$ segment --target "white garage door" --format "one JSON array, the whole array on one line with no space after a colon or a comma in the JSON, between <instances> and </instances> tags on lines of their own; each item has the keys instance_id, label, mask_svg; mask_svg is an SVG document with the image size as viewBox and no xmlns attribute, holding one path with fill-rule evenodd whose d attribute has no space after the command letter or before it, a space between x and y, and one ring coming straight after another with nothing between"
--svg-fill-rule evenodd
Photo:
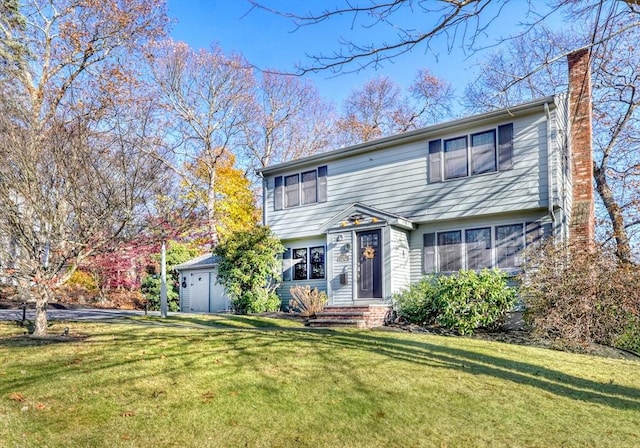
<instances>
[{"instance_id":1,"label":"white garage door","mask_svg":"<svg viewBox=\"0 0 640 448\"><path fill-rule=\"evenodd\" d=\"M190 283L189 287L191 288L190 295L190 312L209 312L209 310L210 272L197 272L190 274Z\"/></svg>"}]
</instances>

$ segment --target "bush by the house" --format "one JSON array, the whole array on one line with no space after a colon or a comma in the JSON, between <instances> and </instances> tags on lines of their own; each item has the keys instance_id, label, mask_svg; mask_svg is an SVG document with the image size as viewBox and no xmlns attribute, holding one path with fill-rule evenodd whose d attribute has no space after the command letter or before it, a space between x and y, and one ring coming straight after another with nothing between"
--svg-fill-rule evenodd
<instances>
[{"instance_id":1,"label":"bush by the house","mask_svg":"<svg viewBox=\"0 0 640 448\"><path fill-rule=\"evenodd\" d=\"M427 276L412 284L406 289L400 293L394 294L393 298L397 314L411 323L421 325L434 323L437 316L437 313L434 307L434 302L437 292L438 276Z\"/></svg>"},{"instance_id":2,"label":"bush by the house","mask_svg":"<svg viewBox=\"0 0 640 448\"><path fill-rule=\"evenodd\" d=\"M316 315L316 313L322 311L328 300L327 294L323 291L320 291L316 288L312 289L308 286L295 286L289 289L292 296L289 306L290 310L300 313L300 315L307 317L311 317Z\"/></svg>"},{"instance_id":3,"label":"bush by the house","mask_svg":"<svg viewBox=\"0 0 640 448\"><path fill-rule=\"evenodd\" d=\"M452 275L429 276L412 285L406 290L394 296L398 315L415 324L436 323L454 330L461 334L471 334L476 329L481 327L492 328L502 323L505 314L512 309L516 301L516 291L508 285L508 276L499 270L483 270L479 272L473 271L462 271Z\"/></svg>"},{"instance_id":4,"label":"bush by the house","mask_svg":"<svg viewBox=\"0 0 640 448\"><path fill-rule=\"evenodd\" d=\"M221 260L218 267L218 280L225 288L232 300L233 309L237 314L241 314L276 311L280 308L281 301L275 292L280 280L280 262L277 257L285 250L278 238L272 233L268 227L259 226L249 230L234 233L216 247L215 254L220 256Z\"/></svg>"},{"instance_id":5,"label":"bush by the house","mask_svg":"<svg viewBox=\"0 0 640 448\"><path fill-rule=\"evenodd\" d=\"M536 334L568 344L582 344L597 343L616 346L640 352L640 268L634 264L620 262L611 252L599 249L592 252L581 250L568 251L560 247L549 246L530 256L530 266L522 280L522 295L527 309L525 318Z\"/></svg>"}]
</instances>

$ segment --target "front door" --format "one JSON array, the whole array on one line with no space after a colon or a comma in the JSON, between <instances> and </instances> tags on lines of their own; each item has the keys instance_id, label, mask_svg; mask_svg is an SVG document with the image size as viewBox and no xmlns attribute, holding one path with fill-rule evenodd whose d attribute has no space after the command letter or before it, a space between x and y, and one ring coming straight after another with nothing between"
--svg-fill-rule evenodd
<instances>
[{"instance_id":1,"label":"front door","mask_svg":"<svg viewBox=\"0 0 640 448\"><path fill-rule=\"evenodd\" d=\"M357 268L358 270L358 299L382 298L382 255L381 250L382 246L380 229L357 233L359 259Z\"/></svg>"}]
</instances>

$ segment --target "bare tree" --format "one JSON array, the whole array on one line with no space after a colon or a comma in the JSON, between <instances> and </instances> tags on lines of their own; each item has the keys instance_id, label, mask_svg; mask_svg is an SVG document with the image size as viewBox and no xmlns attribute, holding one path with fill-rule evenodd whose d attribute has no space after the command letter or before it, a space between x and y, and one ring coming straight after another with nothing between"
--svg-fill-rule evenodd
<instances>
[{"instance_id":1,"label":"bare tree","mask_svg":"<svg viewBox=\"0 0 640 448\"><path fill-rule=\"evenodd\" d=\"M131 0L123 3L71 0L29 0L13 11L24 19L18 26L8 27L1 21L0 40L18 42L25 56L13 66L11 76L0 76L0 91L4 95L0 120L0 152L6 162L0 168L0 231L7 239L0 249L5 274L21 285L36 301L35 335L45 335L47 330L46 307L54 286L62 282L84 257L108 246L134 222L135 212L147 199L148 188L154 178L153 165L139 150L139 144L149 144L148 136L134 125L141 117L124 124L131 114L117 120L123 126L115 129L113 106L134 90L122 87L131 84L135 75L134 64L129 64L145 41L163 34L166 19L163 4L152 0Z\"/></svg>"},{"instance_id":2,"label":"bare tree","mask_svg":"<svg viewBox=\"0 0 640 448\"><path fill-rule=\"evenodd\" d=\"M253 168L260 168L320 152L330 148L334 140L333 123L335 114L331 105L321 99L317 90L310 82L291 76L276 74L268 71L262 73L254 89L251 119L244 123L244 144L246 155L250 160Z\"/></svg>"},{"instance_id":3,"label":"bare tree","mask_svg":"<svg viewBox=\"0 0 640 448\"><path fill-rule=\"evenodd\" d=\"M214 47L210 50L194 51L185 44L168 40L156 45L149 57L153 83L168 117L166 125L170 145L178 164L165 160L166 164L177 173L185 184L195 192L201 191L203 178L206 186L206 206L209 234L212 247L217 243L216 218L216 184L217 166L235 147L241 139L241 132L248 116L253 84L252 72L247 63L238 55L226 56L220 47ZM198 166L197 175L191 168Z\"/></svg>"},{"instance_id":4,"label":"bare tree","mask_svg":"<svg viewBox=\"0 0 640 448\"><path fill-rule=\"evenodd\" d=\"M437 121L450 116L451 88L448 83L434 76L426 68L418 71L416 78L406 94L402 92L400 88L391 78L383 76L374 78L365 83L362 88L353 90L346 99L344 105L344 113L338 121L339 137L342 144L354 144L419 128L431 122Z\"/></svg>"},{"instance_id":5,"label":"bare tree","mask_svg":"<svg viewBox=\"0 0 640 448\"><path fill-rule=\"evenodd\" d=\"M640 53L635 44L640 37L640 28L629 28L627 32L608 39L595 39L603 42L592 47L594 162L594 181L599 198L600 236L603 241L614 241L619 260L630 263L634 258L632 243L640 230ZM482 66L482 73L478 80L466 90L467 105L476 111L505 106L544 95L565 91L567 83L564 55L571 49L594 40L593 34L586 36L577 31L557 33L541 28L527 38L514 39L506 50L491 56ZM629 17L609 13L608 23L595 28L605 32L608 27L624 27L618 21L628 22ZM551 64L546 61L560 61Z\"/></svg>"},{"instance_id":6,"label":"bare tree","mask_svg":"<svg viewBox=\"0 0 640 448\"><path fill-rule=\"evenodd\" d=\"M328 70L334 72L355 72L371 67L378 67L404 54L418 50L438 56L434 44L444 42L447 48L461 47L467 54L472 54L496 42L487 43L485 37L490 29L497 27L501 19L518 17L519 35L525 35L542 24L558 18L601 13L606 20L613 17L606 11L616 9L612 14L631 13L636 15L635 20L620 27L612 27L599 37L598 42L603 42L640 25L640 6L636 0L551 0L547 2L526 2L526 13L522 13L523 2L503 0L440 0L426 1L404 0L372 0L365 2L355 2L348 0L334 0L336 6L320 8L307 13L299 13L275 9L268 6L268 0L250 0L254 7L289 18L297 29L310 26L319 26L347 18L352 27L338 31L336 37L339 47L328 53L310 55L310 63L299 68L299 74ZM375 29L381 37L376 41L371 41L370 33L356 33L356 40L348 36L348 31ZM505 40L512 36L500 36Z\"/></svg>"}]
</instances>

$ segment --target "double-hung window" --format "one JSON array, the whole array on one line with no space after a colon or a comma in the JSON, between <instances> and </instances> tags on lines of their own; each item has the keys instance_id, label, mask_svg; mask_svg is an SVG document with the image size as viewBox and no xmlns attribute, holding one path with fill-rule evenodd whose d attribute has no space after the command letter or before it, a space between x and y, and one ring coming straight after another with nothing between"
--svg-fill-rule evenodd
<instances>
[{"instance_id":1,"label":"double-hung window","mask_svg":"<svg viewBox=\"0 0 640 448\"><path fill-rule=\"evenodd\" d=\"M553 229L551 223L535 222L520 223L427 233L423 235L423 273L428 274L436 272L454 272L461 269L476 270L495 267L502 269L513 270L521 267L525 246L540 245L548 238L553 238Z\"/></svg>"},{"instance_id":2,"label":"double-hung window","mask_svg":"<svg viewBox=\"0 0 640 448\"><path fill-rule=\"evenodd\" d=\"M321 166L316 169L284 176L276 176L274 179L274 209L278 210L327 201L327 166Z\"/></svg>"},{"instance_id":3,"label":"double-hung window","mask_svg":"<svg viewBox=\"0 0 640 448\"><path fill-rule=\"evenodd\" d=\"M440 232L437 234L439 261L439 272L452 272L462 269L462 231L450 231L448 232Z\"/></svg>"},{"instance_id":4,"label":"double-hung window","mask_svg":"<svg viewBox=\"0 0 640 448\"><path fill-rule=\"evenodd\" d=\"M520 255L524 247L524 239L523 224L514 224L512 225L497 226L495 230L497 265L500 268L515 268L520 266Z\"/></svg>"},{"instance_id":5,"label":"double-hung window","mask_svg":"<svg viewBox=\"0 0 640 448\"><path fill-rule=\"evenodd\" d=\"M302 248L286 249L283 255L283 281L292 281L314 279L325 279L325 246L314 246L316 247Z\"/></svg>"},{"instance_id":6,"label":"double-hung window","mask_svg":"<svg viewBox=\"0 0 640 448\"><path fill-rule=\"evenodd\" d=\"M428 148L428 182L432 183L510 169L513 165L513 124L509 123L496 128L476 133L443 140L439 139L429 141Z\"/></svg>"},{"instance_id":7,"label":"double-hung window","mask_svg":"<svg viewBox=\"0 0 640 448\"><path fill-rule=\"evenodd\" d=\"M468 165L467 142L466 136L444 141L444 147L445 179L450 179L468 176Z\"/></svg>"},{"instance_id":8,"label":"double-hung window","mask_svg":"<svg viewBox=\"0 0 640 448\"><path fill-rule=\"evenodd\" d=\"M486 227L484 228L470 229L465 231L465 244L467 269L474 270L492 267L492 260L491 227Z\"/></svg>"}]
</instances>

